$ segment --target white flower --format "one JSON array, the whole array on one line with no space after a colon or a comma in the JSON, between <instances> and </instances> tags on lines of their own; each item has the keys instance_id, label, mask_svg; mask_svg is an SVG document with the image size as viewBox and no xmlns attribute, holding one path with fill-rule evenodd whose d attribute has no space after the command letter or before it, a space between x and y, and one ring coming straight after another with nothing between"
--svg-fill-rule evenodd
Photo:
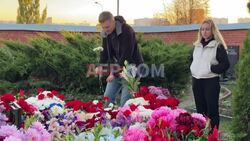
<instances>
[{"instance_id":1,"label":"white flower","mask_svg":"<svg viewBox=\"0 0 250 141\"><path fill-rule=\"evenodd\" d=\"M79 120L84 120L85 121L92 118L93 116L98 114L100 112L94 113L88 113L82 112L78 114L78 115Z\"/></svg>"},{"instance_id":2,"label":"white flower","mask_svg":"<svg viewBox=\"0 0 250 141\"><path fill-rule=\"evenodd\" d=\"M127 81L128 81L127 70L124 66L123 68L123 72L122 70L121 76Z\"/></svg>"},{"instance_id":3,"label":"white flower","mask_svg":"<svg viewBox=\"0 0 250 141\"><path fill-rule=\"evenodd\" d=\"M103 47L99 46L101 47L97 47L92 50L95 52L99 52L103 51Z\"/></svg>"},{"instance_id":4,"label":"white flower","mask_svg":"<svg viewBox=\"0 0 250 141\"><path fill-rule=\"evenodd\" d=\"M135 118L135 120L140 122L142 119L144 121L149 119L150 118L153 111L154 110L144 108L144 106L140 105L139 105L135 111L133 111L131 115L134 120Z\"/></svg>"},{"instance_id":5,"label":"white flower","mask_svg":"<svg viewBox=\"0 0 250 141\"><path fill-rule=\"evenodd\" d=\"M44 99L40 100L38 99L38 95L35 97L31 97L27 99L26 98L26 102L27 102L34 105L35 106L40 110L44 110L45 108L49 108L52 103L57 103L63 106L61 107L63 108L65 104L65 102L60 99L59 98L55 96L52 98L48 97L47 94L52 92L48 91L44 91L41 93L38 94L44 94L45 98L44 96Z\"/></svg>"},{"instance_id":6,"label":"white flower","mask_svg":"<svg viewBox=\"0 0 250 141\"><path fill-rule=\"evenodd\" d=\"M105 136L105 135L109 135L112 134L112 130L106 127L102 128L102 129L99 134Z\"/></svg>"},{"instance_id":7,"label":"white flower","mask_svg":"<svg viewBox=\"0 0 250 141\"><path fill-rule=\"evenodd\" d=\"M128 76L132 76L134 79L136 77L137 69L135 65L128 65L127 68L127 74Z\"/></svg>"},{"instance_id":8,"label":"white flower","mask_svg":"<svg viewBox=\"0 0 250 141\"><path fill-rule=\"evenodd\" d=\"M111 102L108 106L109 108L113 108L114 106L113 102L112 104Z\"/></svg>"},{"instance_id":9,"label":"white flower","mask_svg":"<svg viewBox=\"0 0 250 141\"><path fill-rule=\"evenodd\" d=\"M107 119L111 119L111 115L108 113L106 113L106 117Z\"/></svg>"},{"instance_id":10,"label":"white flower","mask_svg":"<svg viewBox=\"0 0 250 141\"><path fill-rule=\"evenodd\" d=\"M141 116L145 118L150 118L150 117L153 112L153 110L144 108L144 106L138 106L137 108L139 109L140 113Z\"/></svg>"},{"instance_id":11,"label":"white flower","mask_svg":"<svg viewBox=\"0 0 250 141\"><path fill-rule=\"evenodd\" d=\"M27 102L31 104L37 103L35 102L38 100L34 97L29 97L29 98L25 100Z\"/></svg>"},{"instance_id":12,"label":"white flower","mask_svg":"<svg viewBox=\"0 0 250 141\"><path fill-rule=\"evenodd\" d=\"M93 133L89 132L84 132L75 137L74 141L94 141L95 139L95 135L94 137Z\"/></svg>"},{"instance_id":13,"label":"white flower","mask_svg":"<svg viewBox=\"0 0 250 141\"><path fill-rule=\"evenodd\" d=\"M101 136L100 141L122 141L122 136L118 136L116 139L113 134L112 136L108 136L102 137Z\"/></svg>"},{"instance_id":14,"label":"white flower","mask_svg":"<svg viewBox=\"0 0 250 141\"><path fill-rule=\"evenodd\" d=\"M132 76L135 77L136 77L137 69L135 66L132 66L131 71Z\"/></svg>"},{"instance_id":15,"label":"white flower","mask_svg":"<svg viewBox=\"0 0 250 141\"><path fill-rule=\"evenodd\" d=\"M98 100L94 100L93 103L94 105L98 104Z\"/></svg>"},{"instance_id":16,"label":"white flower","mask_svg":"<svg viewBox=\"0 0 250 141\"><path fill-rule=\"evenodd\" d=\"M39 117L40 120L44 120L44 115L39 111L35 111L34 114L35 117Z\"/></svg>"},{"instance_id":17,"label":"white flower","mask_svg":"<svg viewBox=\"0 0 250 141\"><path fill-rule=\"evenodd\" d=\"M144 98L142 97L137 97L139 98L130 99L124 104L127 105L131 105L129 104L140 105L149 105L149 102L144 100Z\"/></svg>"},{"instance_id":18,"label":"white flower","mask_svg":"<svg viewBox=\"0 0 250 141\"><path fill-rule=\"evenodd\" d=\"M39 93L40 94L44 94L46 97L48 93L51 93L51 91L44 91Z\"/></svg>"},{"instance_id":19,"label":"white flower","mask_svg":"<svg viewBox=\"0 0 250 141\"><path fill-rule=\"evenodd\" d=\"M142 123L136 122L135 124L130 126L132 128L142 128L142 129L146 128L146 123Z\"/></svg>"},{"instance_id":20,"label":"white flower","mask_svg":"<svg viewBox=\"0 0 250 141\"><path fill-rule=\"evenodd\" d=\"M53 116L56 116L60 114L63 114L64 110L62 107L56 105L54 106L50 109L51 111Z\"/></svg>"}]
</instances>

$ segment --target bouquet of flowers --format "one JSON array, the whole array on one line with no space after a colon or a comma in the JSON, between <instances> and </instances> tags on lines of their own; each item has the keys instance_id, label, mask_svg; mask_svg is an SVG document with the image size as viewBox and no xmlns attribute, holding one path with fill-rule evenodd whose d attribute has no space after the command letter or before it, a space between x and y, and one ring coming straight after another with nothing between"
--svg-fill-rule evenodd
<instances>
[{"instance_id":1,"label":"bouquet of flowers","mask_svg":"<svg viewBox=\"0 0 250 141\"><path fill-rule=\"evenodd\" d=\"M48 108L59 107L63 108L65 103L63 100L64 99L64 95L60 94L56 91L55 90L49 91L45 91L45 90L41 88L42 89L38 89L38 95L35 97L30 97L27 99L25 101L34 105L40 110L43 110Z\"/></svg>"}]
</instances>

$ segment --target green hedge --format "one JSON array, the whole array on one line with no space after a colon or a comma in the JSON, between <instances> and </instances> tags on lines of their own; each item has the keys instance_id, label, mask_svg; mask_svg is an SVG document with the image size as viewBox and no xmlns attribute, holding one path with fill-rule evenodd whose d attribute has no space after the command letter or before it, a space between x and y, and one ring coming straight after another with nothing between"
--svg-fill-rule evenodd
<instances>
[{"instance_id":1,"label":"green hedge","mask_svg":"<svg viewBox=\"0 0 250 141\"><path fill-rule=\"evenodd\" d=\"M94 77L87 78L86 75L87 69L86 65L92 63L97 63L97 54L93 52L93 48L97 47L100 41L95 38L85 38L80 34L65 32L62 33L65 39L65 42L57 41L43 34L36 38L30 40L28 44L21 43L14 41L3 41L5 47L0 48L0 78L1 80L0 85L6 84L8 88L18 89L22 88L26 89L42 87L49 89L58 89L64 91L85 92L87 93L96 92L96 87L98 87L98 79ZM21 82L24 85L17 85Z\"/></svg>"},{"instance_id":2,"label":"green hedge","mask_svg":"<svg viewBox=\"0 0 250 141\"><path fill-rule=\"evenodd\" d=\"M244 45L242 51L241 49L241 54L240 59L237 65L236 74L236 86L233 93L233 100L232 104L233 110L233 128L234 140L237 141L249 141L250 137L250 32L249 32L244 42Z\"/></svg>"},{"instance_id":3,"label":"green hedge","mask_svg":"<svg viewBox=\"0 0 250 141\"><path fill-rule=\"evenodd\" d=\"M190 74L189 66L190 64L190 57L192 48L189 45L180 43L175 43L167 44L162 41L163 40L157 39L146 40L139 36L139 45L141 49L144 59L145 63L150 66L154 63L157 67L158 66L162 64L164 65L164 77L157 77L153 78L150 76L142 79L143 84L160 86L169 88L172 92L174 94L180 94L182 90L187 86L185 85L189 82Z\"/></svg>"},{"instance_id":4,"label":"green hedge","mask_svg":"<svg viewBox=\"0 0 250 141\"><path fill-rule=\"evenodd\" d=\"M66 41L58 41L49 37L46 35L42 34L26 43L22 43L15 41L3 41L4 47L0 48L0 92L15 91L19 89L34 90L39 87L43 87L47 89L57 89L63 92L68 93L100 94L99 83L97 77L86 77L87 68L86 67L87 64L97 63L98 54L94 53L92 49L100 45L100 37L96 37L88 38L76 33L62 32L62 34ZM171 89L173 93L178 94L183 90L188 82L189 74L189 59L191 47L187 45L178 43L168 44L158 39L147 40L140 36L138 38L138 43L146 64L150 65L153 64L164 64L164 71L165 77L163 78L158 77L156 78L147 77L142 79L142 84L149 85L153 85L167 87ZM102 80L105 84L105 79Z\"/></svg>"}]
</instances>

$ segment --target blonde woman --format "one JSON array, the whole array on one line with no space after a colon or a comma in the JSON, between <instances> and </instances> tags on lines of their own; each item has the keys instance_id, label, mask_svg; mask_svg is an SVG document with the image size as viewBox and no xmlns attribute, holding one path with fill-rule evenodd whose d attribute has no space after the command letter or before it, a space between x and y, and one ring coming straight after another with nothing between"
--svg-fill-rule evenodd
<instances>
[{"instance_id":1,"label":"blonde woman","mask_svg":"<svg viewBox=\"0 0 250 141\"><path fill-rule=\"evenodd\" d=\"M226 50L227 48L223 38L220 33L217 27L212 20L208 19L202 23L198 33L198 38L194 45L194 50L192 56L192 62L190 68L192 76L192 88L194 96L197 112L203 114L207 116L211 119L211 127L214 128L214 127L219 128L219 97L220 89L219 78L220 74L224 73L229 67L229 62Z\"/></svg>"}]
</instances>

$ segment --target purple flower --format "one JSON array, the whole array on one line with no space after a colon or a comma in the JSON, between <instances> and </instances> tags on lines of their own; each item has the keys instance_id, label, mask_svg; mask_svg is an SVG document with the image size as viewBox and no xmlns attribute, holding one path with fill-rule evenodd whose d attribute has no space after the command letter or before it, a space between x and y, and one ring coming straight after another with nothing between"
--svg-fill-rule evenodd
<instances>
[{"instance_id":1,"label":"purple flower","mask_svg":"<svg viewBox=\"0 0 250 141\"><path fill-rule=\"evenodd\" d=\"M6 123L8 120L7 116L2 112L6 109L5 108L3 105L0 105L0 127L5 125L8 123Z\"/></svg>"},{"instance_id":2,"label":"purple flower","mask_svg":"<svg viewBox=\"0 0 250 141\"><path fill-rule=\"evenodd\" d=\"M5 111L6 108L2 105L0 105L0 112L1 114L4 110Z\"/></svg>"},{"instance_id":3,"label":"purple flower","mask_svg":"<svg viewBox=\"0 0 250 141\"><path fill-rule=\"evenodd\" d=\"M43 132L45 130L43 125L39 122L34 122L31 126L30 128L36 129L38 132Z\"/></svg>"},{"instance_id":4,"label":"purple flower","mask_svg":"<svg viewBox=\"0 0 250 141\"><path fill-rule=\"evenodd\" d=\"M8 123L6 123L8 120L8 118L6 117L7 116L1 113L0 114L0 127L6 125Z\"/></svg>"},{"instance_id":5,"label":"purple flower","mask_svg":"<svg viewBox=\"0 0 250 141\"><path fill-rule=\"evenodd\" d=\"M38 141L39 141L39 138L41 138L41 141L50 141L51 140L51 135L47 131L44 126L40 122L34 122L28 130L26 134L29 134L28 131L31 133L33 132L35 132L34 130L36 130L36 132L38 132L39 135L40 137L38 137ZM31 129L34 129L34 130L31 130ZM30 128L30 131L29 131ZM36 138L36 137L35 138ZM32 140L33 141L33 140Z\"/></svg>"},{"instance_id":6,"label":"purple flower","mask_svg":"<svg viewBox=\"0 0 250 141\"><path fill-rule=\"evenodd\" d=\"M1 126L0 131L0 137L5 138L13 135L19 131L17 129L16 126L12 125L13 126L7 125L3 126Z\"/></svg>"},{"instance_id":7,"label":"purple flower","mask_svg":"<svg viewBox=\"0 0 250 141\"><path fill-rule=\"evenodd\" d=\"M131 117L129 116L130 117L126 117L123 115L118 115L116 119L111 121L112 128L113 127L124 127L125 125L130 126L132 123L133 122Z\"/></svg>"},{"instance_id":8,"label":"purple flower","mask_svg":"<svg viewBox=\"0 0 250 141\"><path fill-rule=\"evenodd\" d=\"M192 117L201 121L205 123L206 123L206 119L202 114L196 113L192 113L191 115Z\"/></svg>"},{"instance_id":9,"label":"purple flower","mask_svg":"<svg viewBox=\"0 0 250 141\"><path fill-rule=\"evenodd\" d=\"M35 141L51 141L51 136L48 132L40 122L34 122L27 130L24 134L25 138L24 136L24 141L28 140Z\"/></svg>"},{"instance_id":10,"label":"purple flower","mask_svg":"<svg viewBox=\"0 0 250 141\"><path fill-rule=\"evenodd\" d=\"M14 136L12 136L5 138L4 141L23 141L19 138Z\"/></svg>"},{"instance_id":11,"label":"purple flower","mask_svg":"<svg viewBox=\"0 0 250 141\"><path fill-rule=\"evenodd\" d=\"M158 87L152 86L147 87L149 88L149 92L157 95L162 95L163 94L160 88Z\"/></svg>"},{"instance_id":12,"label":"purple flower","mask_svg":"<svg viewBox=\"0 0 250 141\"><path fill-rule=\"evenodd\" d=\"M147 87L149 88L149 92L155 94L161 99L161 98L165 98L171 96L169 90L165 88L152 86Z\"/></svg>"},{"instance_id":13,"label":"purple flower","mask_svg":"<svg viewBox=\"0 0 250 141\"><path fill-rule=\"evenodd\" d=\"M25 134L27 138L27 140L36 141L42 141L41 135L36 129L30 128L26 131L26 134Z\"/></svg>"}]
</instances>

